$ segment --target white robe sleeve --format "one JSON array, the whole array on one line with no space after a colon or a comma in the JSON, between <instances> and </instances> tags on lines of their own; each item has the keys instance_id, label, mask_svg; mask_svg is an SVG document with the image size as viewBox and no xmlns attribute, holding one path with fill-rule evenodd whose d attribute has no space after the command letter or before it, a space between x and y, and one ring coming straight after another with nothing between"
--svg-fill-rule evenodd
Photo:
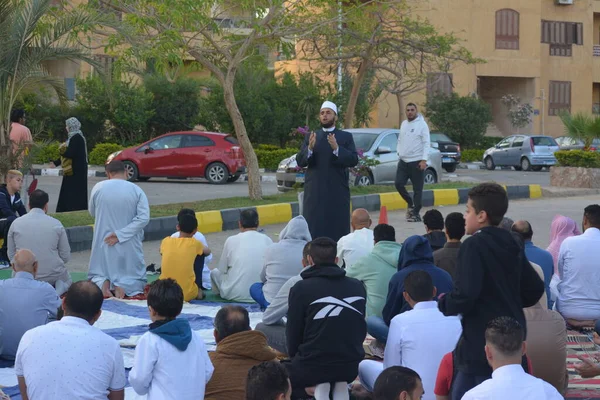
<instances>
[{"instance_id":1,"label":"white robe sleeve","mask_svg":"<svg viewBox=\"0 0 600 400\"><path fill-rule=\"evenodd\" d=\"M229 249L231 241L231 237L230 236L225 242L219 263L217 267L218 270L223 274L227 273L229 267L228 265L229 261L228 259L228 255L230 251Z\"/></svg>"},{"instance_id":2,"label":"white robe sleeve","mask_svg":"<svg viewBox=\"0 0 600 400\"><path fill-rule=\"evenodd\" d=\"M392 366L402 366L402 327L400 322L392 320L390 326L389 333L384 354L384 370Z\"/></svg>"},{"instance_id":3,"label":"white robe sleeve","mask_svg":"<svg viewBox=\"0 0 600 400\"><path fill-rule=\"evenodd\" d=\"M129 375L129 381L132 387L138 395L146 395L149 390L153 376L153 372L155 365L158 360L158 352L156 346L152 343L150 343L149 337L142 336L136 348L135 353L134 364Z\"/></svg>"},{"instance_id":4,"label":"white robe sleeve","mask_svg":"<svg viewBox=\"0 0 600 400\"><path fill-rule=\"evenodd\" d=\"M140 189L138 192L138 196L137 211L136 215L133 219L128 225L121 229L115 232L116 235L120 243L126 242L136 235L148 224L150 217L150 212L149 207L148 200L145 194Z\"/></svg>"}]
</instances>

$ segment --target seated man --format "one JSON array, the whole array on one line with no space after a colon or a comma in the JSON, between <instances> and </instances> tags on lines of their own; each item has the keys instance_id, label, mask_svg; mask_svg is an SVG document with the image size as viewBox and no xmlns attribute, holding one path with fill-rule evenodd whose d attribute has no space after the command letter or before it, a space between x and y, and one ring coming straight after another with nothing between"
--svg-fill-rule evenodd
<instances>
[{"instance_id":1,"label":"seated man","mask_svg":"<svg viewBox=\"0 0 600 400\"><path fill-rule=\"evenodd\" d=\"M265 252L264 263L260 277L261 281L252 285L250 289L250 296L265 310L274 299L281 288L289 279L299 274L303 268L302 261L302 251L307 242L311 242L311 237L307 222L303 216L297 216L289 221L287 225L281 232L279 236L279 241L269 246Z\"/></svg>"},{"instance_id":2,"label":"seated man","mask_svg":"<svg viewBox=\"0 0 600 400\"><path fill-rule=\"evenodd\" d=\"M248 373L246 391L246 400L290 400L291 392L291 384L286 369L277 361L267 361L251 368Z\"/></svg>"},{"instance_id":3,"label":"seated man","mask_svg":"<svg viewBox=\"0 0 600 400\"><path fill-rule=\"evenodd\" d=\"M373 232L370 228L372 223L369 213L366 209L359 208L353 211L351 219L351 225L353 232L340 238L337 245L337 251L338 265L344 268L348 268L354 264L358 259L370 253L374 247Z\"/></svg>"},{"instance_id":4,"label":"seated man","mask_svg":"<svg viewBox=\"0 0 600 400\"><path fill-rule=\"evenodd\" d=\"M29 198L29 204L30 212L26 215L15 220L11 226L8 236L8 251L9 259L13 260L18 250L28 249L37 255L39 265L36 277L37 280L46 282L55 287L59 296L66 292L72 281L70 275L65 266L71 257L70 246L66 232L61 222L47 215L49 198L48 194L39 189L32 192Z\"/></svg>"},{"instance_id":5,"label":"seated man","mask_svg":"<svg viewBox=\"0 0 600 400\"><path fill-rule=\"evenodd\" d=\"M558 262L560 283L558 285L559 296L557 302L557 309L568 322L574 325L580 324L594 326L594 321L600 319L600 285L597 262L600 258L600 205L591 205L585 208L583 220L584 234L567 238L561 245Z\"/></svg>"},{"instance_id":6,"label":"seated man","mask_svg":"<svg viewBox=\"0 0 600 400\"><path fill-rule=\"evenodd\" d=\"M221 308L214 319L214 336L217 344L216 351L208 353L215 369L206 387L204 400L235 400L244 399L248 373L250 368L265 361L271 361L276 358L276 354L267 344L266 337L260 332L251 330L248 312L243 306L228 305Z\"/></svg>"},{"instance_id":7,"label":"seated man","mask_svg":"<svg viewBox=\"0 0 600 400\"><path fill-rule=\"evenodd\" d=\"M367 318L368 332L380 343L386 343L390 323L395 316L410 309L410 305L406 301L403 296L404 288L404 281L407 275L412 272L418 270L426 271L432 277L433 283L437 290L438 295L450 292L453 286L452 279L448 273L440 268L436 267L433 263L433 255L428 240L421 236L415 235L406 239L402 247L399 258L398 271L393 276L389 283L388 293L385 305L382 312L382 318L376 317L371 317Z\"/></svg>"},{"instance_id":8,"label":"seated man","mask_svg":"<svg viewBox=\"0 0 600 400\"><path fill-rule=\"evenodd\" d=\"M19 194L23 181L23 174L17 170L9 170L6 176L5 184L0 185L0 239L4 239L0 250L0 269L7 268L10 264L8 256L8 233L11 225L17 217L24 216L27 212Z\"/></svg>"},{"instance_id":9,"label":"seated man","mask_svg":"<svg viewBox=\"0 0 600 400\"><path fill-rule=\"evenodd\" d=\"M194 270L196 278L196 282L199 288L210 290L211 288L209 265L213 257L212 253L207 255L198 256L194 263ZM197 231L196 232L193 237L204 245L205 248L209 248L206 238L201 232ZM183 208L178 212L178 223L181 217L181 216L186 214L188 215L197 216L193 209ZM180 237L180 231L179 229L170 236L176 238Z\"/></svg>"},{"instance_id":10,"label":"seated man","mask_svg":"<svg viewBox=\"0 0 600 400\"><path fill-rule=\"evenodd\" d=\"M269 345L282 354L287 354L286 335L286 325L283 319L287 314L288 310L288 302L290 290L298 281L302 280L301 273L290 278L281 288L273 301L267 308L263 314L262 322L257 325L255 329L265 334ZM310 246L310 242L303 247L302 262L303 270L310 268L308 258Z\"/></svg>"},{"instance_id":11,"label":"seated man","mask_svg":"<svg viewBox=\"0 0 600 400\"><path fill-rule=\"evenodd\" d=\"M447 272L454 278L454 276L458 259L458 255L461 244L461 240L465 234L465 220L462 213L455 212L447 214L445 221L445 234L447 240L443 248L437 250L433 252L434 264Z\"/></svg>"},{"instance_id":12,"label":"seated man","mask_svg":"<svg viewBox=\"0 0 600 400\"><path fill-rule=\"evenodd\" d=\"M240 212L239 228L241 232L228 238L225 242L220 260L217 268L211 271L212 292L227 300L243 302L252 302L253 300L249 294L250 286L260 280L264 257L267 249L274 242L266 235L258 232L259 218L257 211L253 209L246 209Z\"/></svg>"},{"instance_id":13,"label":"seated man","mask_svg":"<svg viewBox=\"0 0 600 400\"><path fill-rule=\"evenodd\" d=\"M357 376L359 363L364 357L363 341L366 335L365 313L366 293L364 287L358 280L346 277L346 272L337 265L336 242L328 238L317 238L311 242L309 253L309 262L312 266L301 274L303 279L295 284L290 291L287 330L287 347L290 360L285 363L292 385L292 399L302 399L308 396L306 389L322 383L336 384L336 388L348 395L347 384L337 385L342 382L352 382Z\"/></svg>"},{"instance_id":14,"label":"seated man","mask_svg":"<svg viewBox=\"0 0 600 400\"><path fill-rule=\"evenodd\" d=\"M423 222L426 229L426 234L423 236L428 240L433 251L443 248L446 242L446 236L443 231L444 227L444 220L443 216L440 211L433 209L426 212L423 217Z\"/></svg>"},{"instance_id":15,"label":"seated man","mask_svg":"<svg viewBox=\"0 0 600 400\"><path fill-rule=\"evenodd\" d=\"M553 386L546 382L526 373L521 365L523 355L526 351L525 330L518 321L513 318L504 316L495 318L488 323L485 333L485 352L488 362L493 369L492 378L485 381L467 392L461 400L511 399L536 399L555 400L564 399Z\"/></svg>"},{"instance_id":16,"label":"seated man","mask_svg":"<svg viewBox=\"0 0 600 400\"><path fill-rule=\"evenodd\" d=\"M64 317L59 321L29 330L23 337L19 345L15 365L15 370L23 399L107 399L112 400L123 399L126 380L123 356L118 341L93 326L100 317L103 298L101 290L94 284L88 281L79 281L70 286L62 303Z\"/></svg>"},{"instance_id":17,"label":"seated man","mask_svg":"<svg viewBox=\"0 0 600 400\"><path fill-rule=\"evenodd\" d=\"M22 337L28 330L47 323L50 317L55 318L61 303L56 291L48 283L35 280L38 268L38 264L33 253L25 248L14 254L13 267L15 275L12 279L0 280L0 309L4 311L0 313L0 327L3 327L2 337L3 347L0 358L14 360L17 353L17 348Z\"/></svg>"},{"instance_id":18,"label":"seated man","mask_svg":"<svg viewBox=\"0 0 600 400\"><path fill-rule=\"evenodd\" d=\"M524 220L520 220L513 223L511 230L520 235L524 242L525 252L527 259L531 262L540 266L543 272L543 277L547 299L547 304L548 308L552 309L551 295L549 286L552 278L554 265L553 258L551 253L534 245L532 241L533 234L533 230L530 223Z\"/></svg>"},{"instance_id":19,"label":"seated man","mask_svg":"<svg viewBox=\"0 0 600 400\"><path fill-rule=\"evenodd\" d=\"M348 277L357 279L363 283L367 291L367 302L366 307L367 317L372 316L381 317L382 310L384 306L388 291L388 286L391 279L397 270L397 263L402 245L396 242L395 231L393 226L385 224L380 224L375 227L373 232L375 245L371 253L361 258L353 265L346 268L346 273Z\"/></svg>"},{"instance_id":20,"label":"seated man","mask_svg":"<svg viewBox=\"0 0 600 400\"><path fill-rule=\"evenodd\" d=\"M368 391L372 392L376 380L383 370L392 366L403 366L411 369L418 373L422 380L425 393L422 399L429 400L435 400L434 388L436 379L437 370L444 355L454 349L462 331L459 317L446 317L439 311L435 300L436 290L429 274L424 271L413 271L405 278L403 296L413 309L394 317L391 324L383 362L368 360L362 361L359 367L360 381Z\"/></svg>"},{"instance_id":21,"label":"seated man","mask_svg":"<svg viewBox=\"0 0 600 400\"><path fill-rule=\"evenodd\" d=\"M399 366L395 366L386 369L380 374L375 383L374 392L374 400L419 400L423 396L424 390L420 376L414 371L408 368Z\"/></svg>"},{"instance_id":22,"label":"seated man","mask_svg":"<svg viewBox=\"0 0 600 400\"><path fill-rule=\"evenodd\" d=\"M198 255L211 255L211 250L193 237L197 229L198 223L195 215L183 214L179 220L178 229L180 232L179 238L171 237L167 237L161 241L160 252L162 256L161 267L161 274L160 279L173 278L181 287L184 294L184 301L189 301L197 299L202 299L204 296L203 292L197 285L197 281L194 269L194 264Z\"/></svg>"}]
</instances>

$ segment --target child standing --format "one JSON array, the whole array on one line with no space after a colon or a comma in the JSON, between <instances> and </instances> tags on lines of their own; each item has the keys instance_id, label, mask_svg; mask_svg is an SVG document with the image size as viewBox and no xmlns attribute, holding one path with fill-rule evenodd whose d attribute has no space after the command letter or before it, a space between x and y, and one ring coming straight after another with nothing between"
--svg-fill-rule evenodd
<instances>
[{"instance_id":1,"label":"child standing","mask_svg":"<svg viewBox=\"0 0 600 400\"><path fill-rule=\"evenodd\" d=\"M134 365L129 375L129 382L138 395L147 395L148 400L167 400L204 399L205 387L212 375L214 369L209 357L203 340L200 335L192 331L189 322L185 319L175 319L182 312L183 302L183 290L173 279L156 280L151 286L147 297L147 301L151 319L150 330L141 337L135 351Z\"/></svg>"},{"instance_id":2,"label":"child standing","mask_svg":"<svg viewBox=\"0 0 600 400\"><path fill-rule=\"evenodd\" d=\"M179 238L171 237L164 238L161 244L160 251L162 258L160 279L173 278L182 287L185 301L197 299L201 299L205 296L196 283L196 275L194 269L195 260L197 256L207 255L211 254L210 249L194 238L198 224L195 215L184 214L180 217L177 229L180 233Z\"/></svg>"},{"instance_id":3,"label":"child standing","mask_svg":"<svg viewBox=\"0 0 600 400\"><path fill-rule=\"evenodd\" d=\"M527 326L522 308L535 305L544 293L544 284L526 258L523 247L510 232L498 227L508 208L508 198L505 188L495 183L482 183L469 191L465 222L466 233L473 236L464 241L460 247L453 291L439 300L439 308L446 316L462 314L463 333L457 345L455 362L458 371L452 388L452 399L460 399L469 390L491 377L492 369L488 364L484 350L485 344L485 332L487 323L497 317L506 316L515 318L523 327Z\"/></svg>"}]
</instances>

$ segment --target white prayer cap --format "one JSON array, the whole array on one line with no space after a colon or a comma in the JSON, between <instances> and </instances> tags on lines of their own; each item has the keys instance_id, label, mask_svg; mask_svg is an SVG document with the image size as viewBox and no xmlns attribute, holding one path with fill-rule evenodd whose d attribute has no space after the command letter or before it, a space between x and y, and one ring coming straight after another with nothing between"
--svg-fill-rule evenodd
<instances>
[{"instance_id":1,"label":"white prayer cap","mask_svg":"<svg viewBox=\"0 0 600 400\"><path fill-rule=\"evenodd\" d=\"M335 114L337 114L337 107L333 102L329 101L326 101L322 104L321 109L328 108L334 111Z\"/></svg>"}]
</instances>

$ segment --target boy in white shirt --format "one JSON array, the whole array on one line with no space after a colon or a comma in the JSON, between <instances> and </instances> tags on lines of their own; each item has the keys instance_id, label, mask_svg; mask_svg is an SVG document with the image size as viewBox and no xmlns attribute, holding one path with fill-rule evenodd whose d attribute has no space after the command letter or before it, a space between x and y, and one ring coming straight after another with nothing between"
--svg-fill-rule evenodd
<instances>
[{"instance_id":1,"label":"boy in white shirt","mask_svg":"<svg viewBox=\"0 0 600 400\"><path fill-rule=\"evenodd\" d=\"M212 375L214 368L210 360L203 340L200 335L192 331L188 321L184 319L175 319L182 311L184 298L182 289L174 279L156 280L151 286L147 298L148 306L152 323L149 331L142 336L136 348L135 354L134 365L129 375L129 381L132 387L138 395L147 395L147 400L171 400L200 399L204 398L205 388Z\"/></svg>"}]
</instances>

